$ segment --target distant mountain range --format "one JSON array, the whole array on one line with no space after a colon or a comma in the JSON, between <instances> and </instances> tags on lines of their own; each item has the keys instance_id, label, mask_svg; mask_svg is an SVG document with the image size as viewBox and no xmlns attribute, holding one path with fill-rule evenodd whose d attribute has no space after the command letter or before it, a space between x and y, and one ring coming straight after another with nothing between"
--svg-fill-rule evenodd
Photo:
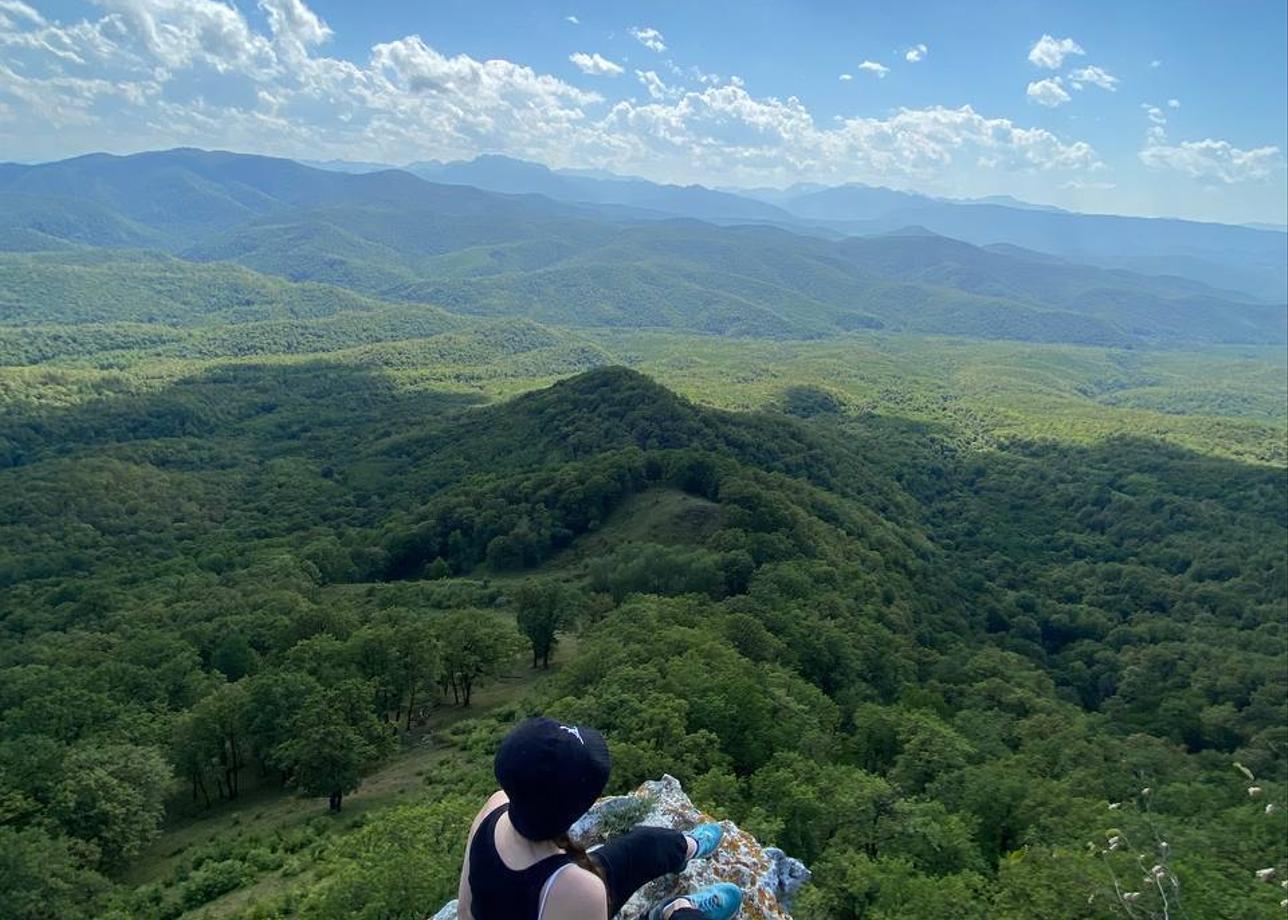
<instances>
[{"instance_id":1,"label":"distant mountain range","mask_svg":"<svg viewBox=\"0 0 1288 920\"><path fill-rule=\"evenodd\" d=\"M559 170L499 155L484 155L469 161L412 164L407 170L435 182L465 185L498 192L540 194L561 201L628 207L659 216L688 217L722 223L757 222L826 235L872 235L914 226L976 244L1008 243L1082 262L1152 274L1174 274L1269 301L1283 301L1288 291L1288 236L1281 227L1235 226L1181 220L1076 213L1000 195L971 200L943 199L856 183L834 187L806 184L784 189L709 189L699 186L663 185L609 173Z\"/></svg>"},{"instance_id":2,"label":"distant mountain range","mask_svg":"<svg viewBox=\"0 0 1288 920\"><path fill-rule=\"evenodd\" d=\"M1083 264L1050 253L1043 240L1088 248L1077 227L1127 235L1130 228L1155 228L1157 238L1208 244L1213 258L1241 239L1268 260L1285 235L1242 228L1079 215L986 204L944 203L883 189L856 187L805 191L780 205L709 189L570 175L503 158L416 167L442 181L432 182L405 171L341 172L273 158L183 149L121 157L95 155L39 166L0 166L0 251L73 253L92 248L157 250L193 262L228 262L295 282L324 282L385 303L431 304L457 314L525 318L562 325L676 328L718 334L810 337L867 329L1110 345L1164 345L1201 342L1278 343L1288 340L1283 300L1269 304L1180 275L1156 276ZM961 239L987 236L970 218L1035 237L1041 253L1004 239L982 248ZM888 215L868 222L867 235L845 235L837 229L857 223L826 216L866 209ZM53 278L76 262L6 262L7 266ZM199 283L200 274L166 271L149 297L159 298L166 284ZM99 253L94 286L112 290L111 252ZM44 283L15 287L20 306L52 285ZM60 323L78 320L52 302L45 311ZM121 269L131 286L142 283L135 264ZM500 192L462 184L467 179L505 188ZM959 225L955 240L938 229L950 221ZM179 301L198 303L201 292L185 291ZM894 214L928 218L904 224ZM78 303L93 300L79 288Z\"/></svg>"}]
</instances>

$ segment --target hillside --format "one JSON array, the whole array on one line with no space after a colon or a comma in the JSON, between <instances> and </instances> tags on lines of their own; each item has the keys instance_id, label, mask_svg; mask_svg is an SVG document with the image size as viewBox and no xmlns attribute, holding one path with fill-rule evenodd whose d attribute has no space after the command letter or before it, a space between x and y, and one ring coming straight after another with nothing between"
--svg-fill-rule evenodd
<instances>
[{"instance_id":1,"label":"hillside","mask_svg":"<svg viewBox=\"0 0 1288 920\"><path fill-rule=\"evenodd\" d=\"M1254 297L1274 302L1282 300L1288 285L1284 256L1288 248L1288 233L1190 221L1075 213L1053 209L1015 208L992 203L943 201L861 185L810 191L778 202L779 206L801 219L815 220L829 229L854 234L876 234L913 226L926 227L936 233L980 245L1007 243L1061 256L1069 260L1148 273L1177 275L1217 287L1238 289Z\"/></svg>"},{"instance_id":2,"label":"hillside","mask_svg":"<svg viewBox=\"0 0 1288 920\"><path fill-rule=\"evenodd\" d=\"M1288 340L1284 302L1264 304L1192 281L1091 268L1012 247L984 249L921 230L870 238L829 239L767 226L724 227L693 220L642 219L534 195L504 195L458 185L438 185L398 171L351 174L312 169L290 161L179 149L129 157L94 156L34 167L11 167L0 178L0 193L16 202L0 242L17 251L84 244L160 248L194 262L231 262L297 282L320 282L379 298L428 303L461 314L521 317L558 325L677 329L718 335L818 338L860 329L1118 346L1173 346L1198 343L1281 344Z\"/></svg>"},{"instance_id":3,"label":"hillside","mask_svg":"<svg viewBox=\"0 0 1288 920\"><path fill-rule=\"evenodd\" d=\"M894 408L856 412L824 391L785 393L784 411L725 412L689 401L635 371L605 367L488 406L430 382L399 383L401 343L319 359L211 365L170 384L42 411L36 427L11 412L0 436L26 447L0 488L4 794L25 809L2 833L12 866L67 880L49 915L332 917L355 901L427 915L452 895L463 830L490 781L488 753L517 714L540 710L602 726L614 745L613 792L669 771L709 810L800 857L815 870L796 913L832 916L876 878L876 904L931 917L947 909L995 918L1111 916L1059 909L1103 889L1104 859L1086 851L1118 801L1117 827L1163 827L1194 914L1272 909L1273 892L1244 877L1281 857L1282 840L1229 762L1247 766L1272 803L1288 796L1282 748L1283 469L1228 460L1129 434L1087 442L1000 440L984 451L963 447L967 415L918 422ZM424 712L446 716L419 787L355 820L237 833L239 787L261 772L313 796L377 768L399 744L415 749ZM169 770L181 778L168 807L176 815L214 807L209 844L187 845L144 885L110 884L155 835ZM575 651L522 699L488 714L461 702L514 661L576 634ZM297 754L318 719L354 744L356 771L341 781L309 772ZM75 766L102 762L116 785L86 789ZM554 633L534 628L527 610L559 610ZM86 804L73 813L58 804L74 789ZM121 801L138 820L116 822ZM20 890L46 890L32 873Z\"/></svg>"},{"instance_id":4,"label":"hillside","mask_svg":"<svg viewBox=\"0 0 1288 920\"><path fill-rule=\"evenodd\" d=\"M859 184L832 187L798 186L781 190L666 186L636 178L553 170L539 164L496 155L485 155L466 162L413 164L408 170L429 180L510 193L537 193L559 201L591 203L638 209L637 217L684 217L729 224L752 222L829 236L876 235L917 225L976 245L1011 244L1060 256L1068 260L1148 274L1172 274L1215 287L1241 291L1244 298L1282 302L1288 289L1288 271L1283 267L1288 240L1281 228L1227 226L1189 221L1075 213L1048 206L1037 206L1002 195L976 200L953 200Z\"/></svg>"}]
</instances>

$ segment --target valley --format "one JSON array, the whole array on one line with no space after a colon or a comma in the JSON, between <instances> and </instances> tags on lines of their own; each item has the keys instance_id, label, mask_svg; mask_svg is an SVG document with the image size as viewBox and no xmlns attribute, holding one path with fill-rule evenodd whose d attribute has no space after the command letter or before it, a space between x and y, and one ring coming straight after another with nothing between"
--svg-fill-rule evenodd
<instances>
[{"instance_id":1,"label":"valley","mask_svg":"<svg viewBox=\"0 0 1288 920\"><path fill-rule=\"evenodd\" d=\"M470 170L340 173L269 158L179 150L0 169L0 867L6 916L145 918L425 917L454 894L468 819L493 786L491 751L517 718L539 712L602 727L614 751L613 793L670 772L700 805L809 863L815 878L793 909L797 917L1120 918L1118 880L1138 875L1135 856L1106 842L1127 835L1182 884L1186 916L1239 919L1275 911L1281 891L1253 873L1285 862L1283 816L1288 805L1288 562L1288 312L1260 288L1110 267L998 238L952 240L928 219L846 236L826 197L809 214L734 193L536 175L551 187L516 186L511 163L476 163ZM1177 258L1206 231L1168 226L1127 256ZM948 216L984 205L895 201ZM486 170L497 189L446 184Z\"/></svg>"}]
</instances>

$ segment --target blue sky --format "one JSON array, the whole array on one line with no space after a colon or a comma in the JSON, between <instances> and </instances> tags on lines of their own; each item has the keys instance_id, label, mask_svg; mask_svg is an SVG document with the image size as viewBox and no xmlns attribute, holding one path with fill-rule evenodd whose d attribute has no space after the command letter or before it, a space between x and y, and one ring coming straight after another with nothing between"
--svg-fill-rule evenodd
<instances>
[{"instance_id":1,"label":"blue sky","mask_svg":"<svg viewBox=\"0 0 1288 920\"><path fill-rule=\"evenodd\" d=\"M336 158L398 163L500 152L561 167L596 167L671 182L745 186L858 181L957 197L1005 194L1074 209L1243 222L1288 222L1288 6L1283 0L1210 2L815 2L561 3L341 0L0 0L0 159L45 160L83 153L191 145L318 159Z\"/></svg>"}]
</instances>

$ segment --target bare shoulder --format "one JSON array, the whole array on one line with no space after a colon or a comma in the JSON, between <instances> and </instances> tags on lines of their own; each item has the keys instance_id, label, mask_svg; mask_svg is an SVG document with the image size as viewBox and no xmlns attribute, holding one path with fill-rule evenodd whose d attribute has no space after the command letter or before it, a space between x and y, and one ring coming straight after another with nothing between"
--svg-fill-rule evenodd
<instances>
[{"instance_id":1,"label":"bare shoulder","mask_svg":"<svg viewBox=\"0 0 1288 920\"><path fill-rule=\"evenodd\" d=\"M502 805L506 804L509 800L507 794L503 791L499 790L490 796L476 816L471 826L470 833L471 837L485 818L493 811Z\"/></svg>"},{"instance_id":2,"label":"bare shoulder","mask_svg":"<svg viewBox=\"0 0 1288 920\"><path fill-rule=\"evenodd\" d=\"M487 815L502 805L508 802L508 796L502 791L498 791L487 800L476 816L470 827L458 891L458 913L461 920L472 920L471 904L472 900L472 894L469 887L469 849L473 842L474 837L480 825Z\"/></svg>"},{"instance_id":3,"label":"bare shoulder","mask_svg":"<svg viewBox=\"0 0 1288 920\"><path fill-rule=\"evenodd\" d=\"M607 893L603 882L594 874L577 866L571 866L562 872L551 886L542 916L543 920L607 920L608 910Z\"/></svg>"}]
</instances>

